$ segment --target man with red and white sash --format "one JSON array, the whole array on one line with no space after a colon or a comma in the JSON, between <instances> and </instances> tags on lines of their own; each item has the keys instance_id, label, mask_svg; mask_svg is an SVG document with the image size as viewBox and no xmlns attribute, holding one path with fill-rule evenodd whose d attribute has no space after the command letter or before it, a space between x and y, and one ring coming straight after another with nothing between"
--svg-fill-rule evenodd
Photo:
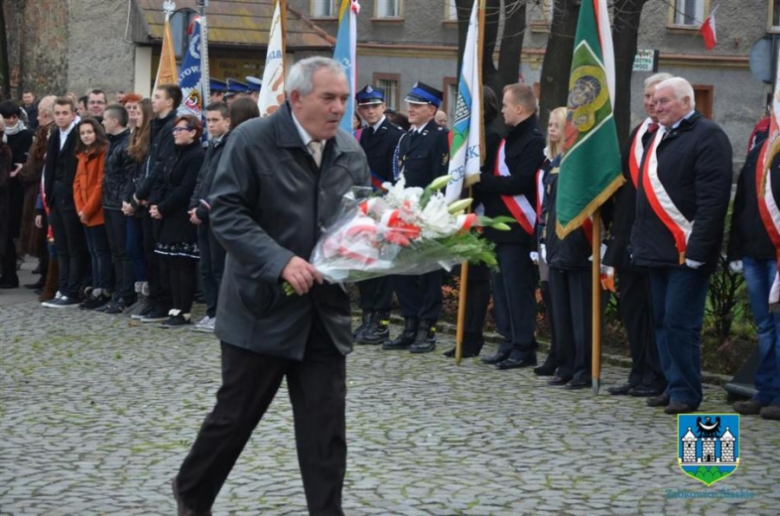
<instances>
[{"instance_id":1,"label":"man with red and white sash","mask_svg":"<svg viewBox=\"0 0 780 516\"><path fill-rule=\"evenodd\" d=\"M635 217L638 176L644 150L655 135L659 127L655 109L654 95L657 84L673 76L667 73L660 73L648 77L644 82L644 109L648 116L630 135L628 145L623 154L623 174L626 181L615 195L614 215L603 263L608 267L607 276L617 276L617 288L620 316L626 330L632 363L627 383L608 388L610 395L629 395L639 397L659 396L667 385L661 368L654 336L652 312L652 297L648 269L632 264L628 246Z\"/></svg>"},{"instance_id":2,"label":"man with red and white sash","mask_svg":"<svg viewBox=\"0 0 780 516\"><path fill-rule=\"evenodd\" d=\"M474 189L485 207L485 216L511 216L517 221L507 233L486 229L485 236L495 243L499 270L492 275L494 314L498 330L504 339L495 355L482 359L483 363L494 364L499 369L514 369L536 365L537 344L534 337L536 309L535 289L536 275L529 255L535 245L536 201L536 174L544 159L545 138L538 128L537 101L530 86L518 83L506 86L503 93L502 112L506 124L513 127L499 147L495 170L484 172Z\"/></svg>"},{"instance_id":3,"label":"man with red and white sash","mask_svg":"<svg viewBox=\"0 0 780 516\"><path fill-rule=\"evenodd\" d=\"M719 126L696 111L693 88L687 80L677 77L658 83L655 93L655 110L660 126L644 153L638 176L636 216L631 235L630 250L634 265L648 267L650 276L656 341L667 386L663 394L648 399L648 406L664 407L667 414L689 413L697 410L702 400L700 346L702 322L710 275L715 269L720 252L732 181L732 147L726 135Z\"/></svg>"}]
</instances>

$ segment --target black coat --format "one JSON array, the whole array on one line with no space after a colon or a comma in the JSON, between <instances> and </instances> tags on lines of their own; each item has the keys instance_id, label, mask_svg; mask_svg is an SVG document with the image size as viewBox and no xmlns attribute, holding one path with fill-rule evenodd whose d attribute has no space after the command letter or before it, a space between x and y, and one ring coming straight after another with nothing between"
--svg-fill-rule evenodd
<instances>
[{"instance_id":1,"label":"black coat","mask_svg":"<svg viewBox=\"0 0 780 516\"><path fill-rule=\"evenodd\" d=\"M399 141L404 133L402 129L385 118L376 133L372 134L372 128L365 128L361 131L360 138L360 144L366 155L373 178L381 182L393 182L393 164L394 154Z\"/></svg>"},{"instance_id":2,"label":"black coat","mask_svg":"<svg viewBox=\"0 0 780 516\"><path fill-rule=\"evenodd\" d=\"M163 118L155 118L152 123L148 161L145 171L147 175L142 179L135 193L136 197L140 200L149 200L153 190L158 189L163 179L163 170L176 155L176 148L172 131L177 112L173 111Z\"/></svg>"},{"instance_id":3,"label":"black coat","mask_svg":"<svg viewBox=\"0 0 780 516\"><path fill-rule=\"evenodd\" d=\"M733 205L729 236L728 254L728 261L740 260L745 257L763 261L776 259L777 252L764 225L759 212L756 185L756 168L763 142L767 136L767 132L763 132L759 136L756 144L748 154L744 165L738 178L736 194Z\"/></svg>"},{"instance_id":4,"label":"black coat","mask_svg":"<svg viewBox=\"0 0 780 516\"><path fill-rule=\"evenodd\" d=\"M544 161L545 138L538 128L538 118L534 115L512 128L506 138L505 149L505 161L511 175L507 177L496 176L494 172L495 165L481 174L479 183L475 184L474 189L485 206L485 215L490 217L501 216L513 216L502 199L502 195L524 195L532 206L536 206L536 174ZM533 245L536 239L534 234L529 235L519 224L511 224L511 231L503 232L486 228L485 235L491 240L498 243L519 243Z\"/></svg>"},{"instance_id":5,"label":"black coat","mask_svg":"<svg viewBox=\"0 0 780 516\"><path fill-rule=\"evenodd\" d=\"M220 159L228 138L231 132L227 132L218 141L212 140L209 144L202 167L198 173L197 180L189 205L190 209L196 209L197 216L202 221L207 221L209 216L209 210L208 199Z\"/></svg>"},{"instance_id":6,"label":"black coat","mask_svg":"<svg viewBox=\"0 0 780 516\"><path fill-rule=\"evenodd\" d=\"M687 242L685 258L704 263L709 270L716 266L724 233L724 224L730 196L732 179L732 149L728 137L718 125L702 117L697 111L689 118L681 121L658 146L658 176L674 204L689 221L694 221L692 232ZM634 263L641 266L676 266L680 264L679 254L672 234L652 209L643 186L644 169L640 169L636 216L631 235L630 250Z\"/></svg>"},{"instance_id":7,"label":"black coat","mask_svg":"<svg viewBox=\"0 0 780 516\"><path fill-rule=\"evenodd\" d=\"M618 190L613 197L614 216L607 241L607 250L603 258L604 265L612 266L619 269L631 269L635 267L632 263L629 248L631 233L636 213L636 206L637 190L633 182L629 166L631 147L640 125L633 130L623 151L622 158L622 172L626 181ZM645 132L642 144L646 147L651 141L655 133Z\"/></svg>"},{"instance_id":8,"label":"black coat","mask_svg":"<svg viewBox=\"0 0 780 516\"><path fill-rule=\"evenodd\" d=\"M295 255L308 260L324 228L337 215L343 196L355 186L369 186L369 171L366 157L352 134L339 130L335 137L327 142L319 170L301 139L292 118L289 104L285 104L270 117L247 121L233 131L221 159L209 199L211 207L210 221L212 232L228 253L219 295L216 334L223 341L255 352L302 361L313 319L317 315L339 352L346 354L352 349L349 297L339 285L316 285L307 296L284 295L280 277L285 266Z\"/></svg>"},{"instance_id":9,"label":"black coat","mask_svg":"<svg viewBox=\"0 0 780 516\"><path fill-rule=\"evenodd\" d=\"M78 163L75 151L78 135L77 127L74 125L67 137L64 147L60 151L60 128L54 127L47 143L46 161L44 171L44 189L47 205L50 209L56 204L59 209L76 210L73 195L73 185Z\"/></svg>"},{"instance_id":10,"label":"black coat","mask_svg":"<svg viewBox=\"0 0 780 516\"><path fill-rule=\"evenodd\" d=\"M31 106L22 106L27 114L28 120L27 127L33 131L37 130L39 126L38 117L38 109L36 104Z\"/></svg>"},{"instance_id":11,"label":"black coat","mask_svg":"<svg viewBox=\"0 0 780 516\"><path fill-rule=\"evenodd\" d=\"M174 158L167 161L161 173L162 181L152 194L150 198L150 205L156 205L162 219L159 224L158 242L164 244L184 243L197 241L196 227L190 222L188 212L188 203L194 189L198 173L203 163L205 153L199 140L184 147L176 147Z\"/></svg>"},{"instance_id":12,"label":"black coat","mask_svg":"<svg viewBox=\"0 0 780 516\"><path fill-rule=\"evenodd\" d=\"M448 174L449 150L449 132L432 120L427 123L419 134L414 135L412 129L403 134L398 143L397 156L398 160L397 165L399 172L404 174L406 187L426 187L436 178Z\"/></svg>"},{"instance_id":13,"label":"black coat","mask_svg":"<svg viewBox=\"0 0 780 516\"><path fill-rule=\"evenodd\" d=\"M556 204L558 179L559 179L558 166L551 170L546 180L546 186L545 210L544 233L542 237L542 241L546 247L546 259L549 266L560 269L575 270L588 269L592 267L592 263L589 259L592 254L592 244L583 226L572 231L563 239L559 238L556 231L557 221L557 211Z\"/></svg>"},{"instance_id":14,"label":"black coat","mask_svg":"<svg viewBox=\"0 0 780 516\"><path fill-rule=\"evenodd\" d=\"M134 172L135 164L126 151L130 141L130 130L126 130L118 135L108 135L109 146L106 157L102 195L102 204L104 209L121 210L123 197Z\"/></svg>"}]
</instances>

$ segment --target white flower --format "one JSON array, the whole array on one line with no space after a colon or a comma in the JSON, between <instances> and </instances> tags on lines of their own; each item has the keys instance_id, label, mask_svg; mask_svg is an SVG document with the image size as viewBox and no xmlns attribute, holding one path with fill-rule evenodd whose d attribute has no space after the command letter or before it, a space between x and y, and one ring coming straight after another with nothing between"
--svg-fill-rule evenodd
<instances>
[{"instance_id":1,"label":"white flower","mask_svg":"<svg viewBox=\"0 0 780 516\"><path fill-rule=\"evenodd\" d=\"M405 188L405 179L402 175L394 186L387 182L382 185L387 191L384 197L387 203L393 208L402 210L406 213L418 211L419 203L420 199L423 194L424 190L418 187Z\"/></svg>"},{"instance_id":2,"label":"white flower","mask_svg":"<svg viewBox=\"0 0 780 516\"><path fill-rule=\"evenodd\" d=\"M447 202L442 194L436 193L432 197L420 215L421 227L421 234L423 238L440 238L449 236L458 231L457 219L449 213Z\"/></svg>"}]
</instances>

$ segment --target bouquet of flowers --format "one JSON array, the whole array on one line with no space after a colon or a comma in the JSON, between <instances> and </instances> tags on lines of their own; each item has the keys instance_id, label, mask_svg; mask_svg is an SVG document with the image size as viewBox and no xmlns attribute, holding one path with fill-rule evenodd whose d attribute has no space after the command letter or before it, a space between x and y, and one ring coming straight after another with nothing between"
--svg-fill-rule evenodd
<instances>
[{"instance_id":1,"label":"bouquet of flowers","mask_svg":"<svg viewBox=\"0 0 780 516\"><path fill-rule=\"evenodd\" d=\"M419 275L441 268L449 270L452 266L465 261L485 263L492 267L497 266L492 243L478 236L474 230L487 226L500 230L509 230L507 223L514 220L508 217L492 219L464 212L472 204L472 199L463 199L448 205L440 191L449 181L449 176L442 176L426 188L406 187L403 177L396 184L384 183L385 196L369 197L370 189L356 188L344 196L339 213L334 222L325 230L313 251L310 262L330 283L354 282L389 275ZM288 291L293 287L284 285Z\"/></svg>"}]
</instances>

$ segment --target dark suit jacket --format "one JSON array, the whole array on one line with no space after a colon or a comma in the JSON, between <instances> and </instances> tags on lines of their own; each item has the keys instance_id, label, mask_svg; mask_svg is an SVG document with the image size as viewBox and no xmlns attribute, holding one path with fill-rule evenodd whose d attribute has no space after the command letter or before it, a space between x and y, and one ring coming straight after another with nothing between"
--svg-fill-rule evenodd
<instances>
[{"instance_id":1,"label":"dark suit jacket","mask_svg":"<svg viewBox=\"0 0 780 516\"><path fill-rule=\"evenodd\" d=\"M352 350L349 297L339 285L316 286L307 296L284 295L280 277L283 269L294 255L308 260L323 230L337 214L343 195L356 186L369 186L369 171L365 155L352 135L341 130L327 142L319 170L303 143L293 121L289 104L285 105L270 117L246 122L233 131L220 161L209 199L211 229L228 254L220 292L215 333L223 341L255 352L302 361L313 318L318 316L329 336L340 352L345 354Z\"/></svg>"},{"instance_id":2,"label":"dark suit jacket","mask_svg":"<svg viewBox=\"0 0 780 516\"><path fill-rule=\"evenodd\" d=\"M78 163L76 157L75 151L78 134L77 126L72 128L61 151L60 148L60 131L55 125L48 140L44 173L44 189L47 206L51 209L56 201L57 208L75 210L75 205L73 197L73 183ZM59 188L55 191L55 180L60 183Z\"/></svg>"},{"instance_id":3,"label":"dark suit jacket","mask_svg":"<svg viewBox=\"0 0 780 516\"><path fill-rule=\"evenodd\" d=\"M423 129L421 133L415 136L409 131L403 135L398 144L398 166L405 178L407 187L426 187L436 178L448 174L449 146L448 131L431 120Z\"/></svg>"},{"instance_id":4,"label":"dark suit jacket","mask_svg":"<svg viewBox=\"0 0 780 516\"><path fill-rule=\"evenodd\" d=\"M374 135L369 135L369 128L364 128L361 133L360 138L360 144L366 154L371 171L384 181L393 182L393 156L399 140L404 132L401 128L393 124L386 118Z\"/></svg>"}]
</instances>

